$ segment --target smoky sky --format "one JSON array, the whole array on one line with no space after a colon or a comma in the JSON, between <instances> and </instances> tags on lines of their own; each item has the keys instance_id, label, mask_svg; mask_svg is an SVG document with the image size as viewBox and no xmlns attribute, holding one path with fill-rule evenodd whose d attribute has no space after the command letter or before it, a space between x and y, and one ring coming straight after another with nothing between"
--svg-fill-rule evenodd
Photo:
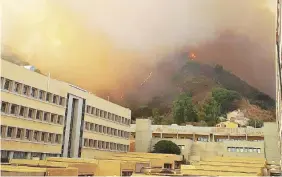
<instances>
[{"instance_id":1,"label":"smoky sky","mask_svg":"<svg viewBox=\"0 0 282 177\"><path fill-rule=\"evenodd\" d=\"M143 0L52 0L48 1L40 0L4 0L2 16L2 45L8 46L15 53L44 72L50 72L52 77L78 85L93 92L111 92L119 95L138 88L138 86L161 61L166 55L183 50L193 50L200 62L221 64L226 68L262 91L274 97L275 91L274 59L275 27L275 0Z\"/></svg>"}]
</instances>

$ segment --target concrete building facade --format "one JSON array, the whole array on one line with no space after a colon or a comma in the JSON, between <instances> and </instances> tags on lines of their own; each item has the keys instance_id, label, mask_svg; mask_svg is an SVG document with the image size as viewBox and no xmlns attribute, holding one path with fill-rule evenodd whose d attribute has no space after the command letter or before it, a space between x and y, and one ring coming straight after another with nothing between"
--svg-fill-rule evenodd
<instances>
[{"instance_id":1,"label":"concrete building facade","mask_svg":"<svg viewBox=\"0 0 282 177\"><path fill-rule=\"evenodd\" d=\"M129 142L131 115L130 110L100 98L76 86L60 81L51 78L16 65L3 60L1 60L1 150L2 158L16 158L20 159L27 158L38 157L42 159L49 156L76 157L82 157L86 158L88 152L100 152L104 151L125 152L129 151Z\"/></svg>"},{"instance_id":2,"label":"concrete building facade","mask_svg":"<svg viewBox=\"0 0 282 177\"><path fill-rule=\"evenodd\" d=\"M271 131L271 127L275 126L275 123L266 123L266 126L262 128L250 128L252 127L243 128L210 127L196 127L189 125L185 126L171 125L151 125L151 121L148 119L137 119L135 124L131 124L131 141L135 141L135 152L148 152L152 151L156 143L161 140L170 140L177 144L180 148L186 160L200 160L200 158L204 158L210 156L218 156L231 157L235 156L244 157L255 157L266 158L266 153L270 159L270 157L278 156L278 147L268 142L277 142L274 140L276 134ZM265 140L265 136L267 136L267 143Z\"/></svg>"}]
</instances>

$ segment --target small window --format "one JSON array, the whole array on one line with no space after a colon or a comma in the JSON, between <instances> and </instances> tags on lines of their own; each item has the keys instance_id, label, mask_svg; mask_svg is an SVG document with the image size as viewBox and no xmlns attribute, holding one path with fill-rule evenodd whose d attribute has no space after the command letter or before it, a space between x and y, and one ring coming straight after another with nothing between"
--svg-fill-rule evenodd
<instances>
[{"instance_id":1,"label":"small window","mask_svg":"<svg viewBox=\"0 0 282 177\"><path fill-rule=\"evenodd\" d=\"M12 115L17 115L17 111L19 106L14 104L12 104L10 112Z\"/></svg>"},{"instance_id":2,"label":"small window","mask_svg":"<svg viewBox=\"0 0 282 177\"><path fill-rule=\"evenodd\" d=\"M89 147L94 147L94 141L95 140L91 139L89 141Z\"/></svg>"},{"instance_id":3,"label":"small window","mask_svg":"<svg viewBox=\"0 0 282 177\"><path fill-rule=\"evenodd\" d=\"M23 93L22 91L23 95L29 96L28 95L29 86L25 85L23 87Z\"/></svg>"},{"instance_id":4,"label":"small window","mask_svg":"<svg viewBox=\"0 0 282 177\"><path fill-rule=\"evenodd\" d=\"M102 133L103 132L102 125L99 125L99 132Z\"/></svg>"},{"instance_id":5,"label":"small window","mask_svg":"<svg viewBox=\"0 0 282 177\"><path fill-rule=\"evenodd\" d=\"M14 88L14 92L19 93L20 93L20 88L21 84L17 82L15 82Z\"/></svg>"},{"instance_id":6,"label":"small window","mask_svg":"<svg viewBox=\"0 0 282 177\"><path fill-rule=\"evenodd\" d=\"M12 82L11 80L7 79L6 80L4 86L5 91L6 90L10 90L10 89Z\"/></svg>"},{"instance_id":7,"label":"small window","mask_svg":"<svg viewBox=\"0 0 282 177\"><path fill-rule=\"evenodd\" d=\"M108 119L111 119L111 114L112 113L108 112Z\"/></svg>"},{"instance_id":8,"label":"small window","mask_svg":"<svg viewBox=\"0 0 282 177\"><path fill-rule=\"evenodd\" d=\"M2 102L1 105L1 111L2 113L6 113L7 112L8 104L7 102Z\"/></svg>"},{"instance_id":9,"label":"small window","mask_svg":"<svg viewBox=\"0 0 282 177\"><path fill-rule=\"evenodd\" d=\"M6 137L6 130L7 126L5 126L1 125L1 137Z\"/></svg>"},{"instance_id":10,"label":"small window","mask_svg":"<svg viewBox=\"0 0 282 177\"><path fill-rule=\"evenodd\" d=\"M4 88L5 78L1 77L1 89Z\"/></svg>"},{"instance_id":11,"label":"small window","mask_svg":"<svg viewBox=\"0 0 282 177\"><path fill-rule=\"evenodd\" d=\"M90 126L89 122L85 122L85 129L88 130L90 129Z\"/></svg>"},{"instance_id":12,"label":"small window","mask_svg":"<svg viewBox=\"0 0 282 177\"><path fill-rule=\"evenodd\" d=\"M46 112L44 112L44 121L48 121L48 116L49 118L50 113Z\"/></svg>"},{"instance_id":13,"label":"small window","mask_svg":"<svg viewBox=\"0 0 282 177\"><path fill-rule=\"evenodd\" d=\"M61 135L60 134L56 134L56 138L55 142L57 143L61 143Z\"/></svg>"},{"instance_id":14,"label":"small window","mask_svg":"<svg viewBox=\"0 0 282 177\"><path fill-rule=\"evenodd\" d=\"M96 110L95 107L92 107L91 114L94 115L95 115Z\"/></svg>"},{"instance_id":15,"label":"small window","mask_svg":"<svg viewBox=\"0 0 282 177\"><path fill-rule=\"evenodd\" d=\"M65 104L65 98L64 97L60 97L60 102L58 103L62 106L66 105Z\"/></svg>"},{"instance_id":16,"label":"small window","mask_svg":"<svg viewBox=\"0 0 282 177\"><path fill-rule=\"evenodd\" d=\"M51 114L51 121L52 123L56 123L56 115L55 114Z\"/></svg>"},{"instance_id":17,"label":"small window","mask_svg":"<svg viewBox=\"0 0 282 177\"><path fill-rule=\"evenodd\" d=\"M39 140L38 137L39 139L38 135L39 137L39 132L38 131L34 131L33 138L36 142L37 141Z\"/></svg>"},{"instance_id":18,"label":"small window","mask_svg":"<svg viewBox=\"0 0 282 177\"><path fill-rule=\"evenodd\" d=\"M16 138L20 139L23 132L23 129L21 128L19 128L17 129Z\"/></svg>"},{"instance_id":19,"label":"small window","mask_svg":"<svg viewBox=\"0 0 282 177\"><path fill-rule=\"evenodd\" d=\"M106 142L106 149L109 149L109 142Z\"/></svg>"},{"instance_id":20,"label":"small window","mask_svg":"<svg viewBox=\"0 0 282 177\"><path fill-rule=\"evenodd\" d=\"M63 122L63 116L61 115L59 115L57 120L57 124L62 124Z\"/></svg>"},{"instance_id":21,"label":"small window","mask_svg":"<svg viewBox=\"0 0 282 177\"><path fill-rule=\"evenodd\" d=\"M51 93L48 92L46 96L46 101L49 102L51 101Z\"/></svg>"},{"instance_id":22,"label":"small window","mask_svg":"<svg viewBox=\"0 0 282 177\"><path fill-rule=\"evenodd\" d=\"M31 130L26 129L25 135L25 139L29 140L30 138Z\"/></svg>"},{"instance_id":23,"label":"small window","mask_svg":"<svg viewBox=\"0 0 282 177\"><path fill-rule=\"evenodd\" d=\"M7 137L12 137L13 129L13 127L8 127L7 133Z\"/></svg>"},{"instance_id":24,"label":"small window","mask_svg":"<svg viewBox=\"0 0 282 177\"><path fill-rule=\"evenodd\" d=\"M261 153L261 149L259 147L257 150L257 153Z\"/></svg>"},{"instance_id":25,"label":"small window","mask_svg":"<svg viewBox=\"0 0 282 177\"><path fill-rule=\"evenodd\" d=\"M20 111L19 115L23 117L25 116L25 113L26 107L22 106L20 107Z\"/></svg>"},{"instance_id":26,"label":"small window","mask_svg":"<svg viewBox=\"0 0 282 177\"><path fill-rule=\"evenodd\" d=\"M57 95L53 95L53 98L52 103L57 104L58 95L57 97Z\"/></svg>"},{"instance_id":27,"label":"small window","mask_svg":"<svg viewBox=\"0 0 282 177\"><path fill-rule=\"evenodd\" d=\"M35 110L31 108L29 108L28 114L28 118L34 118L34 114Z\"/></svg>"},{"instance_id":28,"label":"small window","mask_svg":"<svg viewBox=\"0 0 282 177\"><path fill-rule=\"evenodd\" d=\"M100 110L96 108L96 116L99 116L100 112Z\"/></svg>"},{"instance_id":29,"label":"small window","mask_svg":"<svg viewBox=\"0 0 282 177\"><path fill-rule=\"evenodd\" d=\"M48 138L48 142L52 142L52 137L54 134L53 133L49 133Z\"/></svg>"},{"instance_id":30,"label":"small window","mask_svg":"<svg viewBox=\"0 0 282 177\"><path fill-rule=\"evenodd\" d=\"M42 132L41 135L41 139L40 140L44 142L45 140L45 138L47 133L46 132Z\"/></svg>"},{"instance_id":31,"label":"small window","mask_svg":"<svg viewBox=\"0 0 282 177\"><path fill-rule=\"evenodd\" d=\"M90 123L90 130L93 131L94 131L94 123Z\"/></svg>"},{"instance_id":32,"label":"small window","mask_svg":"<svg viewBox=\"0 0 282 177\"><path fill-rule=\"evenodd\" d=\"M36 98L36 88L31 88L31 96L35 98Z\"/></svg>"},{"instance_id":33,"label":"small window","mask_svg":"<svg viewBox=\"0 0 282 177\"><path fill-rule=\"evenodd\" d=\"M88 139L85 138L84 141L84 146L87 147L88 147Z\"/></svg>"},{"instance_id":34,"label":"small window","mask_svg":"<svg viewBox=\"0 0 282 177\"><path fill-rule=\"evenodd\" d=\"M37 120L41 120L42 115L43 113L43 111L37 110L36 114L36 118Z\"/></svg>"},{"instance_id":35,"label":"small window","mask_svg":"<svg viewBox=\"0 0 282 177\"><path fill-rule=\"evenodd\" d=\"M107 127L103 126L103 133L105 133L106 135L107 131Z\"/></svg>"},{"instance_id":36,"label":"small window","mask_svg":"<svg viewBox=\"0 0 282 177\"><path fill-rule=\"evenodd\" d=\"M98 146L97 140L94 140L94 148L97 148Z\"/></svg>"},{"instance_id":37,"label":"small window","mask_svg":"<svg viewBox=\"0 0 282 177\"><path fill-rule=\"evenodd\" d=\"M40 90L39 91L39 98L40 100L44 100L44 91Z\"/></svg>"},{"instance_id":38,"label":"small window","mask_svg":"<svg viewBox=\"0 0 282 177\"><path fill-rule=\"evenodd\" d=\"M86 112L89 113L91 112L91 108L88 104Z\"/></svg>"}]
</instances>

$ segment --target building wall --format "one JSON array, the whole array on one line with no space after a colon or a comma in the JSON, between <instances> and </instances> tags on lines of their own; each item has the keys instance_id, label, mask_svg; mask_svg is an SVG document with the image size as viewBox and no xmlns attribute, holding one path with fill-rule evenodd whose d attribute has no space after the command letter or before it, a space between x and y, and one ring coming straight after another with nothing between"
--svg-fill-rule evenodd
<instances>
[{"instance_id":1,"label":"building wall","mask_svg":"<svg viewBox=\"0 0 282 177\"><path fill-rule=\"evenodd\" d=\"M129 131L131 119L131 111L127 108L125 108L98 97L82 89L70 84L56 80L26 69L3 60L1 60L1 121L2 153L5 157L14 158L30 158L35 155L44 158L47 156L79 157L84 154L84 149L91 149L98 152L105 151L125 152L129 150ZM96 127L102 127L102 131L93 128Z\"/></svg>"},{"instance_id":2,"label":"building wall","mask_svg":"<svg viewBox=\"0 0 282 177\"><path fill-rule=\"evenodd\" d=\"M278 131L277 125L274 123L265 122L264 125L265 148L265 153L267 161L274 161L277 163L279 163L280 159L279 154L280 156L278 145L277 147L277 142L279 142L279 138L277 133Z\"/></svg>"},{"instance_id":3,"label":"building wall","mask_svg":"<svg viewBox=\"0 0 282 177\"><path fill-rule=\"evenodd\" d=\"M260 157L264 157L264 140L263 129L259 128L228 128L206 127L181 126L173 125L169 126L157 125L151 125L149 120L141 119L136 119L136 125L131 126L132 135L136 137L135 146L137 152L151 151L156 143L161 140L169 140L179 145L183 145L182 155L184 155L186 159L199 159L203 157L212 156L239 156L252 157L256 156ZM150 148L146 149L149 144ZM147 134L149 132L151 136ZM146 137L143 139L141 138Z\"/></svg>"}]
</instances>

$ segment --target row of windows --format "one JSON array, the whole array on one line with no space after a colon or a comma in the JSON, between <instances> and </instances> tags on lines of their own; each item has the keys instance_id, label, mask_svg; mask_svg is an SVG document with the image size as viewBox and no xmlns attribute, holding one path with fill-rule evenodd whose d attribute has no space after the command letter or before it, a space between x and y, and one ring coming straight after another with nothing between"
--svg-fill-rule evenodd
<instances>
[{"instance_id":1,"label":"row of windows","mask_svg":"<svg viewBox=\"0 0 282 177\"><path fill-rule=\"evenodd\" d=\"M89 139L85 138L84 141L84 147L88 147L104 150L110 150L115 151L128 152L129 148L129 145L125 145L116 143L108 142L97 140Z\"/></svg>"},{"instance_id":2,"label":"row of windows","mask_svg":"<svg viewBox=\"0 0 282 177\"><path fill-rule=\"evenodd\" d=\"M257 153L261 153L261 148L244 147L228 147L227 150L229 152L243 152L241 153L246 152Z\"/></svg>"},{"instance_id":3,"label":"row of windows","mask_svg":"<svg viewBox=\"0 0 282 177\"><path fill-rule=\"evenodd\" d=\"M47 112L40 110L38 110L31 108L10 103L2 101L1 104L1 111L2 113L25 118L33 119L45 122L57 124L61 124L62 125L64 120L64 116L55 114L53 113Z\"/></svg>"},{"instance_id":4,"label":"row of windows","mask_svg":"<svg viewBox=\"0 0 282 177\"><path fill-rule=\"evenodd\" d=\"M90 131L102 133L115 136L122 137L128 139L129 137L129 132L128 132L121 130L116 129L109 127L88 122L85 122L84 126L85 130L90 130Z\"/></svg>"},{"instance_id":5,"label":"row of windows","mask_svg":"<svg viewBox=\"0 0 282 177\"><path fill-rule=\"evenodd\" d=\"M45 132L34 130L27 129L14 127L9 126L1 125L1 137L4 138L18 139L21 140L36 142L53 143L53 144L57 143L61 143L62 135L53 133Z\"/></svg>"},{"instance_id":6,"label":"row of windows","mask_svg":"<svg viewBox=\"0 0 282 177\"><path fill-rule=\"evenodd\" d=\"M24 96L30 97L58 105L65 106L66 102L66 101L65 97L62 97L58 95L35 88L18 82L14 81L1 77L1 89L2 89L19 94L26 95Z\"/></svg>"},{"instance_id":7,"label":"row of windows","mask_svg":"<svg viewBox=\"0 0 282 177\"><path fill-rule=\"evenodd\" d=\"M44 155L47 157L56 157L59 155L57 154L53 154L47 153L45 154L37 152L32 152L31 151L29 156L28 154L29 152L15 151L11 151L1 150L1 158L9 158L9 154L12 153L14 154L11 157L14 159L27 159L36 158L43 159Z\"/></svg>"},{"instance_id":8,"label":"row of windows","mask_svg":"<svg viewBox=\"0 0 282 177\"><path fill-rule=\"evenodd\" d=\"M130 125L130 119L128 119L124 117L119 116L109 112L102 110L99 109L91 106L87 105L86 109L86 113L90 114L91 115L99 116L99 117L114 121L122 124L129 125Z\"/></svg>"}]
</instances>

